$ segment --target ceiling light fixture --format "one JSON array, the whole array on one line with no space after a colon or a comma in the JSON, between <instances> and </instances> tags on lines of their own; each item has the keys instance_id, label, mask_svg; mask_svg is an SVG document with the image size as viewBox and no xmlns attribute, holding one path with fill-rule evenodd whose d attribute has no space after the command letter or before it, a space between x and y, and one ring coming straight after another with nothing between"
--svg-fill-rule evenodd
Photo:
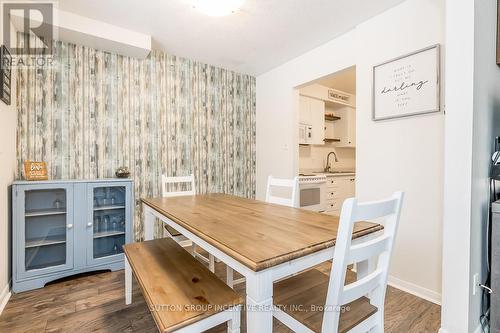
<instances>
[{"instance_id":1,"label":"ceiling light fixture","mask_svg":"<svg viewBox=\"0 0 500 333\"><path fill-rule=\"evenodd\" d=\"M202 12L207 15L212 16L224 16L233 13L239 9L245 0L194 0L193 3L194 7Z\"/></svg>"}]
</instances>

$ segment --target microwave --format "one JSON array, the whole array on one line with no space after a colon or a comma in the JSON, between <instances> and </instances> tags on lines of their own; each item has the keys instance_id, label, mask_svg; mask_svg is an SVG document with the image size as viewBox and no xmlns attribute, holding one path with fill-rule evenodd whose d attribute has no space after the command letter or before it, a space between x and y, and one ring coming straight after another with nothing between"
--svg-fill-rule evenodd
<instances>
[{"instance_id":1,"label":"microwave","mask_svg":"<svg viewBox=\"0 0 500 333\"><path fill-rule=\"evenodd\" d=\"M299 123L299 144L310 144L312 141L312 126L310 125L301 123L300 125Z\"/></svg>"}]
</instances>

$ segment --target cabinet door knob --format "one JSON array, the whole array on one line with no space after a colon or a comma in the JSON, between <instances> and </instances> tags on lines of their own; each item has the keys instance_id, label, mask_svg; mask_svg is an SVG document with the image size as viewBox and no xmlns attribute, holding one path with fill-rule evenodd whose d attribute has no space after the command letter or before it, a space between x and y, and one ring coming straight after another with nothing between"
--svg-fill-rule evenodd
<instances>
[{"instance_id":1,"label":"cabinet door knob","mask_svg":"<svg viewBox=\"0 0 500 333\"><path fill-rule=\"evenodd\" d=\"M92 227L94 225L92 224L94 223L91 222L87 223L88 228L89 227Z\"/></svg>"},{"instance_id":2,"label":"cabinet door knob","mask_svg":"<svg viewBox=\"0 0 500 333\"><path fill-rule=\"evenodd\" d=\"M68 229L72 229L73 228L73 224L68 224L67 227Z\"/></svg>"}]
</instances>

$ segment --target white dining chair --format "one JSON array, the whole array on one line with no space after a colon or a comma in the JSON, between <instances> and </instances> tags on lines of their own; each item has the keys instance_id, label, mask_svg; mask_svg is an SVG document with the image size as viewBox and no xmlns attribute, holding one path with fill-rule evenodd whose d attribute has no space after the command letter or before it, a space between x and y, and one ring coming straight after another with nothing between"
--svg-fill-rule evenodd
<instances>
[{"instance_id":1,"label":"white dining chair","mask_svg":"<svg viewBox=\"0 0 500 333\"><path fill-rule=\"evenodd\" d=\"M172 177L162 175L162 197L168 197L195 195L196 193L195 179L193 174L189 175L190 176ZM210 271L215 272L215 257L210 254L207 257L197 252L197 245L170 227L165 226L165 230L168 234L168 236L172 238L184 248L192 246L193 256L199 258L208 264ZM180 184L189 185L190 189L185 190L183 189L179 190ZM171 191L171 186L176 186L176 190Z\"/></svg>"},{"instance_id":2,"label":"white dining chair","mask_svg":"<svg viewBox=\"0 0 500 333\"><path fill-rule=\"evenodd\" d=\"M403 196L403 192L397 192L389 199L376 202L360 203L354 198L348 199L343 203L330 276L313 269L274 284L274 301L275 305L273 314L277 319L296 332L325 332L384 332L384 303L387 284L388 272L393 245L399 222ZM384 225L383 232L376 238L352 245L353 230L355 222L371 220L376 220ZM347 268L354 263L363 263L366 270L363 276L358 273L358 280L345 285ZM301 305L306 311L296 311L291 305L296 306ZM310 310L313 305L318 309L312 315ZM370 264L366 264L369 259Z\"/></svg>"},{"instance_id":3,"label":"white dining chair","mask_svg":"<svg viewBox=\"0 0 500 333\"><path fill-rule=\"evenodd\" d=\"M268 178L266 196L266 202L281 205L292 207L298 207L299 197L299 190L298 177L291 179L286 179L274 178L271 174ZM281 191L284 192L290 192L281 196L277 196L275 192ZM285 196L288 195L288 197Z\"/></svg>"}]
</instances>

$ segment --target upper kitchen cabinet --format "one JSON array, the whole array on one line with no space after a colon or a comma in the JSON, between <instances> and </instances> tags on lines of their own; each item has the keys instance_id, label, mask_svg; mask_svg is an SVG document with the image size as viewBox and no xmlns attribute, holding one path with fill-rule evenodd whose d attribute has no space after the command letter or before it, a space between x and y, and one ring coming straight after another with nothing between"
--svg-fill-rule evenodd
<instances>
[{"instance_id":1,"label":"upper kitchen cabinet","mask_svg":"<svg viewBox=\"0 0 500 333\"><path fill-rule=\"evenodd\" d=\"M333 132L336 138L339 140L336 144L337 147L342 148L356 148L356 111L354 108L345 106L334 110L334 114L341 118L333 123Z\"/></svg>"},{"instance_id":2,"label":"upper kitchen cabinet","mask_svg":"<svg viewBox=\"0 0 500 333\"><path fill-rule=\"evenodd\" d=\"M325 102L321 100L301 95L299 103L299 120L301 129L300 132L299 144L309 144L320 145L324 144L325 111Z\"/></svg>"}]
</instances>

